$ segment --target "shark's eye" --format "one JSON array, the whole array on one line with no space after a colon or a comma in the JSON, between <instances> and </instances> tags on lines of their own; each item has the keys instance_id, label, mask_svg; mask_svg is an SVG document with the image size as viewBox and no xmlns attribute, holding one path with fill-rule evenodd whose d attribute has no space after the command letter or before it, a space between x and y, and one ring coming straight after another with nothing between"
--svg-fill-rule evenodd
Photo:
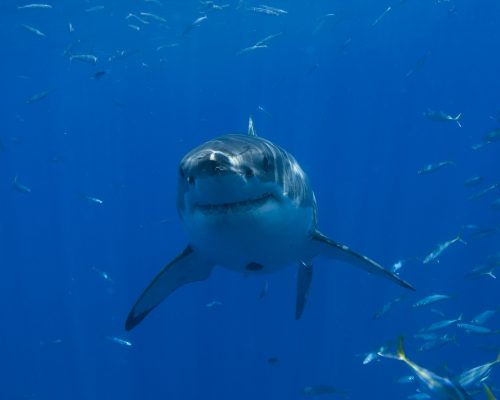
<instances>
[{"instance_id":1,"label":"shark's eye","mask_svg":"<svg viewBox=\"0 0 500 400\"><path fill-rule=\"evenodd\" d=\"M263 170L267 172L268 171L271 169L271 162L267 156L264 156L262 160L262 166Z\"/></svg>"},{"instance_id":2,"label":"shark's eye","mask_svg":"<svg viewBox=\"0 0 500 400\"><path fill-rule=\"evenodd\" d=\"M194 184L195 180L193 176L188 176L187 181L189 184Z\"/></svg>"},{"instance_id":3,"label":"shark's eye","mask_svg":"<svg viewBox=\"0 0 500 400\"><path fill-rule=\"evenodd\" d=\"M247 167L246 166L243 170L244 174L246 178L250 178L254 176L254 172L251 168Z\"/></svg>"}]
</instances>

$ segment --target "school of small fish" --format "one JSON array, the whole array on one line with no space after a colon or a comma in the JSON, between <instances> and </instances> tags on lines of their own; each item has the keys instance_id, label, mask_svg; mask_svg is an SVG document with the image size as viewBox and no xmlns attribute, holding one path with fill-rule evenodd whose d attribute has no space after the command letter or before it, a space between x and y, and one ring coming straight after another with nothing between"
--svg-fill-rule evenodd
<instances>
[{"instance_id":1,"label":"school of small fish","mask_svg":"<svg viewBox=\"0 0 500 400\"><path fill-rule=\"evenodd\" d=\"M156 52L159 63L166 62L168 52L185 45L194 36L203 32L215 17L231 12L245 13L250 17L282 21L293 13L286 9L286 2L280 7L240 0L223 3L207 0L198 1L198 15L185 16L183 28L172 34L171 30L172 16L167 14L162 0L142 0L125 14L119 16L125 30L141 38L143 45L104 50L79 38L76 16L60 17L67 34L67 44L61 51L60 63L72 68L77 65L88 69L88 77L94 82L109 79L114 64L129 58L138 58L142 52ZM405 307L407 311L426 310L438 316L439 320L431 322L412 335L412 340L419 341L418 352L428 352L460 341L460 335L469 335L480 339L500 336L500 290L497 304L491 304L488 309L478 310L476 315L467 316L460 312L450 316L433 307L453 303L457 296L452 293L423 293L419 299L401 296L388 300L373 316L374 321L384 318L394 309ZM397 384L413 385L420 381L421 386L408 399L438 398L448 400L471 399L480 394L489 400L494 400L500 385L495 385L490 378L495 368L500 369L500 354L453 377L420 366L407 357L402 336L395 345L386 343L361 354L363 366L385 358L399 360L410 368L412 374L394 380ZM487 227L471 224L459 227L438 243L429 243L428 252L417 257L409 257L395 262L392 269L395 274L411 263L417 268L435 268L447 252L458 251L461 244L467 248L469 242L500 233L500 225ZM22 3L14 6L22 22L17 25L20 32L38 43L46 41L53 35L50 23L44 21L44 16L57 11L58 6L44 3ZM227 49L227 53L242 60L267 54L287 36L287 32L278 25L268 31L257 34L236 49ZM490 212L497 212L500 208L500 182L472 173L464 178L463 184L470 192L470 202L480 202L489 197ZM418 113L431 123L440 123L459 133L467 129L467 116L458 110L429 109ZM424 180L456 170L460 163L444 157L440 160L426 160L416 172ZM471 267L464 279L497 279L496 271L500 266L500 253L486 256L483 264ZM471 152L477 152L487 146L500 145L500 114L484 117L491 120L492 128L471 145ZM315 35L326 34L343 20L333 11L319 17L310 32ZM36 107L37 103L48 101L58 89L41 86L24 96L24 107ZM347 392L327 384L304 386L300 391L303 396L312 397L335 394L345 396ZM81 14L89 17L115 17L112 2L102 0L102 4L81 7ZM366 29L376 29L395 14L407 1L400 0L380 10ZM10 178L12 189L24 196L36 196L37 189L32 191L29 174L25 173ZM401 73L408 80L421 71L434 54L429 50L419 57L411 68ZM82 202L104 207L105 203L100 196L79 192ZM344 37L337 51L339 55L344 55L356 42L355 37ZM106 336L106 340L123 347L132 347L132 342L117 336ZM110 286L115 283L108 273L91 266L92 271ZM452 0L435 0L436 5L445 5L450 15L457 12ZM223 307L223 303L217 299L204 303L205 308ZM263 299L270 289L266 279L258 298ZM279 365L280 359L273 356L266 361L271 365ZM8 150L8 144L0 139L0 154ZM255 135L254 120L250 117L248 131ZM153 40L141 35L150 31L156 32ZM272 115L260 104L256 109L268 116ZM114 99L115 106L123 106L118 99ZM148 68L149 64L141 61L141 67ZM30 79L26 75L19 79Z\"/></svg>"}]
</instances>

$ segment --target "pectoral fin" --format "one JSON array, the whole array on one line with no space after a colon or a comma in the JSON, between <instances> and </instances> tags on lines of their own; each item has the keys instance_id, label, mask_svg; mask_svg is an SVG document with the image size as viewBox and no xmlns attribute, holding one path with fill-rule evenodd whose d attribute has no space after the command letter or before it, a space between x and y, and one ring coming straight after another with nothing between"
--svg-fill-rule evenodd
<instances>
[{"instance_id":1,"label":"pectoral fin","mask_svg":"<svg viewBox=\"0 0 500 400\"><path fill-rule=\"evenodd\" d=\"M394 282L401 286L411 290L416 290L409 283L403 280L393 273L387 270L371 259L352 250L346 246L338 243L330 239L318 231L312 233L311 237L312 245L311 243L313 254L345 262L363 269L367 272L381 276Z\"/></svg>"},{"instance_id":2,"label":"pectoral fin","mask_svg":"<svg viewBox=\"0 0 500 400\"><path fill-rule=\"evenodd\" d=\"M304 309L305 303L306 305L308 291L312 280L313 270L312 265L302 261L300 261L299 266L297 280L297 287L296 310L296 314L295 316L297 320L300 319Z\"/></svg>"},{"instance_id":3,"label":"pectoral fin","mask_svg":"<svg viewBox=\"0 0 500 400\"><path fill-rule=\"evenodd\" d=\"M127 318L125 325L126 330L130 330L140 323L153 309L178 288L184 284L207 279L211 272L213 265L200 257L189 245L183 252L163 268L161 272L157 275L141 295L131 310Z\"/></svg>"}]
</instances>

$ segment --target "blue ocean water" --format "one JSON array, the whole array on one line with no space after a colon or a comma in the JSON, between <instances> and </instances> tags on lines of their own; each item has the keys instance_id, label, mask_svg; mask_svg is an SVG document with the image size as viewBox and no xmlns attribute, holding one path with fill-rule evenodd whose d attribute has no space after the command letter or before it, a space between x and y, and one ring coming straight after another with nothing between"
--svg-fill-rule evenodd
<instances>
[{"instance_id":1,"label":"blue ocean water","mask_svg":"<svg viewBox=\"0 0 500 400\"><path fill-rule=\"evenodd\" d=\"M404 385L394 382L412 371L402 363L385 358L363 366L364 355L403 334L409 359L450 378L468 369L494 360L500 350L499 334L469 334L455 325L437 333L457 336L455 342L428 352L417 351L423 342L412 335L438 320L462 317L467 323L480 312L500 307L499 281L487 275L468 280L465 275L480 265L498 266L500 211L494 202L500 197L499 143L485 137L500 127L500 55L500 2L492 0L388 1L268 0L239 1L50 0L51 8L23 7L30 2L7 0L0 5L2 107L0 133L0 249L2 324L0 331L2 399L68 399L300 399L308 386L327 385L347 393L350 399L399 399L415 393L418 384ZM133 331L125 332L124 322L131 305L156 273L185 247L187 242L175 205L178 164L183 155L202 142L226 133L246 133L249 115L253 118L257 134L292 152L309 176L318 202L319 229L390 268L399 260L408 260L398 273L418 289L413 293L345 264L316 259L314 277L303 318L294 320L296 266L265 277L249 277L216 268L209 280L180 288ZM440 244L460 234L468 244L454 243L434 262L423 264L421 260ZM435 293L451 295L451 300L418 309L411 306L416 300ZM453 121L438 122L422 115L429 109L454 116L461 113L461 128ZM427 165L444 161L454 162L430 175L416 173ZM372 318L388 301L405 296L379 319ZM500 365L493 369L488 385L500 389ZM500 329L499 314L483 324L494 331ZM484 179L475 186L464 186L464 181L477 175ZM343 398L345 394L317 394L312 397ZM267 279L268 294L258 299ZM492 186L483 197L469 198ZM120 338L133 345L121 344L111 339ZM487 398L481 389L474 398ZM444 316L429 311L437 307Z\"/></svg>"}]
</instances>

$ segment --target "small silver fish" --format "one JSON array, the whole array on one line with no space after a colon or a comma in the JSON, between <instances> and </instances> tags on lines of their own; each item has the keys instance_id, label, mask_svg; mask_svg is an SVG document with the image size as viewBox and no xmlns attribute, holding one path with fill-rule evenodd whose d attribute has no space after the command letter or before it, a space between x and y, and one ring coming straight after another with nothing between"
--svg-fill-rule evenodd
<instances>
[{"instance_id":1,"label":"small silver fish","mask_svg":"<svg viewBox=\"0 0 500 400\"><path fill-rule=\"evenodd\" d=\"M259 49L264 49L269 47L266 45L254 45L249 47L248 47L241 50L236 53L236 55L240 55L243 54Z\"/></svg>"},{"instance_id":2,"label":"small silver fish","mask_svg":"<svg viewBox=\"0 0 500 400\"><path fill-rule=\"evenodd\" d=\"M399 345L396 354L379 354L384 357L396 359L404 362L414 371L416 375L427 388L429 392L436 396L438 398L449 400L472 400L472 397L458 384L445 377L440 376L433 372L416 364L407 358L404 350L403 339L399 338Z\"/></svg>"},{"instance_id":3,"label":"small silver fish","mask_svg":"<svg viewBox=\"0 0 500 400\"><path fill-rule=\"evenodd\" d=\"M426 165L426 166L416 172L420 175L423 175L433 173L447 166L454 165L456 164L452 161L442 161L440 162Z\"/></svg>"},{"instance_id":4,"label":"small silver fish","mask_svg":"<svg viewBox=\"0 0 500 400\"><path fill-rule=\"evenodd\" d=\"M444 335L434 340L428 341L421 345L418 350L419 351L421 352L428 351L443 347L445 345L456 341L456 337L448 334L444 334Z\"/></svg>"},{"instance_id":5,"label":"small silver fish","mask_svg":"<svg viewBox=\"0 0 500 400\"><path fill-rule=\"evenodd\" d=\"M481 365L465 371L459 376L456 380L462 387L466 389L474 386L482 382L488 378L491 372L493 366L500 363L500 352L496 359L492 362Z\"/></svg>"},{"instance_id":6,"label":"small silver fish","mask_svg":"<svg viewBox=\"0 0 500 400\"><path fill-rule=\"evenodd\" d=\"M207 20L209 18L205 15L198 18L184 29L183 33L183 37L184 36L190 33L194 28L198 26L203 22Z\"/></svg>"},{"instance_id":7,"label":"small silver fish","mask_svg":"<svg viewBox=\"0 0 500 400\"><path fill-rule=\"evenodd\" d=\"M52 9L53 7L53 6L49 4L35 3L31 3L33 4L28 4L16 7L19 9Z\"/></svg>"},{"instance_id":8,"label":"small silver fish","mask_svg":"<svg viewBox=\"0 0 500 400\"><path fill-rule=\"evenodd\" d=\"M443 329L458 323L458 322L462 321L463 317L462 313L457 319L445 320L439 321L430 325L429 327L425 328L422 329L421 332L432 332L434 331Z\"/></svg>"},{"instance_id":9,"label":"small silver fish","mask_svg":"<svg viewBox=\"0 0 500 400\"><path fill-rule=\"evenodd\" d=\"M426 306L441 301L446 300L451 298L451 296L439 294L434 294L421 299L413 304L412 306L416 308Z\"/></svg>"},{"instance_id":10,"label":"small silver fish","mask_svg":"<svg viewBox=\"0 0 500 400\"><path fill-rule=\"evenodd\" d=\"M97 64L98 60L98 57L94 55L90 54L74 54L69 56L70 61L76 60L79 61L92 64Z\"/></svg>"},{"instance_id":11,"label":"small silver fish","mask_svg":"<svg viewBox=\"0 0 500 400\"><path fill-rule=\"evenodd\" d=\"M105 8L104 5L98 5L85 9L85 12L90 13L103 10Z\"/></svg>"},{"instance_id":12,"label":"small silver fish","mask_svg":"<svg viewBox=\"0 0 500 400\"><path fill-rule=\"evenodd\" d=\"M100 199L96 197L90 196L84 196L86 200L87 200L94 203L99 204L103 204L103 200Z\"/></svg>"},{"instance_id":13,"label":"small silver fish","mask_svg":"<svg viewBox=\"0 0 500 400\"><path fill-rule=\"evenodd\" d=\"M138 13L143 17L146 18L159 22L166 23L167 21L166 19L162 17L152 13L146 12L142 12Z\"/></svg>"},{"instance_id":14,"label":"small silver fish","mask_svg":"<svg viewBox=\"0 0 500 400\"><path fill-rule=\"evenodd\" d=\"M466 245L467 243L463 240L462 240L460 236L456 236L456 237L450 240L443 243L438 244L438 247L435 249L424 258L423 263L424 264L426 264L439 258L441 255L448 247L457 242L460 242Z\"/></svg>"},{"instance_id":15,"label":"small silver fish","mask_svg":"<svg viewBox=\"0 0 500 400\"><path fill-rule=\"evenodd\" d=\"M473 186L478 184L482 182L485 179L481 176L475 176L466 180L464 183L465 186Z\"/></svg>"},{"instance_id":16,"label":"small silver fish","mask_svg":"<svg viewBox=\"0 0 500 400\"><path fill-rule=\"evenodd\" d=\"M131 347L132 345L132 343L131 342L121 338L117 337L107 337L107 339L113 342L126 347Z\"/></svg>"},{"instance_id":17,"label":"small silver fish","mask_svg":"<svg viewBox=\"0 0 500 400\"><path fill-rule=\"evenodd\" d=\"M495 271L497 267L496 265L492 264L488 264L486 265L481 265L477 267L474 268L465 275L466 278L471 279L482 277L490 277L494 279L496 279Z\"/></svg>"},{"instance_id":18,"label":"small silver fish","mask_svg":"<svg viewBox=\"0 0 500 400\"><path fill-rule=\"evenodd\" d=\"M431 399L431 396L428 394L424 392L418 392L416 393L407 397L410 400L424 400Z\"/></svg>"},{"instance_id":19,"label":"small silver fish","mask_svg":"<svg viewBox=\"0 0 500 400\"><path fill-rule=\"evenodd\" d=\"M500 128L497 128L487 133L484 138L486 142L500 141Z\"/></svg>"},{"instance_id":20,"label":"small silver fish","mask_svg":"<svg viewBox=\"0 0 500 400\"><path fill-rule=\"evenodd\" d=\"M465 333L484 334L496 334L500 333L500 329L495 331L483 326L474 325L472 324L462 323L458 323L456 326L459 328L463 329L467 332Z\"/></svg>"},{"instance_id":21,"label":"small silver fish","mask_svg":"<svg viewBox=\"0 0 500 400\"><path fill-rule=\"evenodd\" d=\"M332 394L346 394L346 392L344 391L328 385L315 385L313 386L305 386L301 391L302 394L306 396L314 396Z\"/></svg>"},{"instance_id":22,"label":"small silver fish","mask_svg":"<svg viewBox=\"0 0 500 400\"><path fill-rule=\"evenodd\" d=\"M29 25L23 24L20 25L26 30L36 35L37 36L42 37L46 37L46 34L45 34L38 29Z\"/></svg>"},{"instance_id":23,"label":"small silver fish","mask_svg":"<svg viewBox=\"0 0 500 400\"><path fill-rule=\"evenodd\" d=\"M395 381L398 383L402 384L406 384L413 383L415 380L415 376L413 375L407 375L402 377Z\"/></svg>"},{"instance_id":24,"label":"small silver fish","mask_svg":"<svg viewBox=\"0 0 500 400\"><path fill-rule=\"evenodd\" d=\"M445 316L445 314L441 311L437 309L433 308L431 308L431 312L444 318Z\"/></svg>"},{"instance_id":25,"label":"small silver fish","mask_svg":"<svg viewBox=\"0 0 500 400\"><path fill-rule=\"evenodd\" d=\"M404 296L400 296L384 304L382 308L373 316L373 319L378 319L387 314L392 307L396 304L400 302L404 299Z\"/></svg>"},{"instance_id":26,"label":"small silver fish","mask_svg":"<svg viewBox=\"0 0 500 400\"><path fill-rule=\"evenodd\" d=\"M491 310L487 310L481 313L474 317L471 321L472 324L478 325L482 325L485 323L490 319L496 314L500 312L500 308L496 308L498 309Z\"/></svg>"},{"instance_id":27,"label":"small silver fish","mask_svg":"<svg viewBox=\"0 0 500 400\"><path fill-rule=\"evenodd\" d=\"M26 100L26 104L31 104L36 102L46 97L51 91L50 90L46 90L41 92L36 93L31 96Z\"/></svg>"},{"instance_id":28,"label":"small silver fish","mask_svg":"<svg viewBox=\"0 0 500 400\"><path fill-rule=\"evenodd\" d=\"M13 188L17 191L23 193L31 193L31 189L28 187L22 184L18 181L18 176L16 175L13 181Z\"/></svg>"},{"instance_id":29,"label":"small silver fish","mask_svg":"<svg viewBox=\"0 0 500 400\"><path fill-rule=\"evenodd\" d=\"M460 120L462 116L462 112L455 116L452 116L442 111L435 111L428 109L428 110L424 112L424 116L426 117L430 120L438 122L454 122L461 128Z\"/></svg>"},{"instance_id":30,"label":"small silver fish","mask_svg":"<svg viewBox=\"0 0 500 400\"><path fill-rule=\"evenodd\" d=\"M141 18L135 14L131 13L130 13L124 18L128 20L132 18L145 25L149 24L150 22L142 18Z\"/></svg>"},{"instance_id":31,"label":"small silver fish","mask_svg":"<svg viewBox=\"0 0 500 400\"><path fill-rule=\"evenodd\" d=\"M204 305L206 306L204 307L211 308L215 306L219 306L222 305L222 302L215 300L210 302Z\"/></svg>"},{"instance_id":32,"label":"small silver fish","mask_svg":"<svg viewBox=\"0 0 500 400\"><path fill-rule=\"evenodd\" d=\"M374 20L372 24L372 27L376 26L387 14L388 13L392 10L392 7L390 6L388 6L381 15Z\"/></svg>"},{"instance_id":33,"label":"small silver fish","mask_svg":"<svg viewBox=\"0 0 500 400\"><path fill-rule=\"evenodd\" d=\"M413 335L413 337L417 339L420 339L428 341L436 340L438 337L439 336L435 333L432 333L420 332Z\"/></svg>"},{"instance_id":34,"label":"small silver fish","mask_svg":"<svg viewBox=\"0 0 500 400\"><path fill-rule=\"evenodd\" d=\"M478 199L482 197L491 192L500 186L500 183L498 182L488 186L488 187L481 191L476 193L469 197L469 200L473 200Z\"/></svg>"}]
</instances>

